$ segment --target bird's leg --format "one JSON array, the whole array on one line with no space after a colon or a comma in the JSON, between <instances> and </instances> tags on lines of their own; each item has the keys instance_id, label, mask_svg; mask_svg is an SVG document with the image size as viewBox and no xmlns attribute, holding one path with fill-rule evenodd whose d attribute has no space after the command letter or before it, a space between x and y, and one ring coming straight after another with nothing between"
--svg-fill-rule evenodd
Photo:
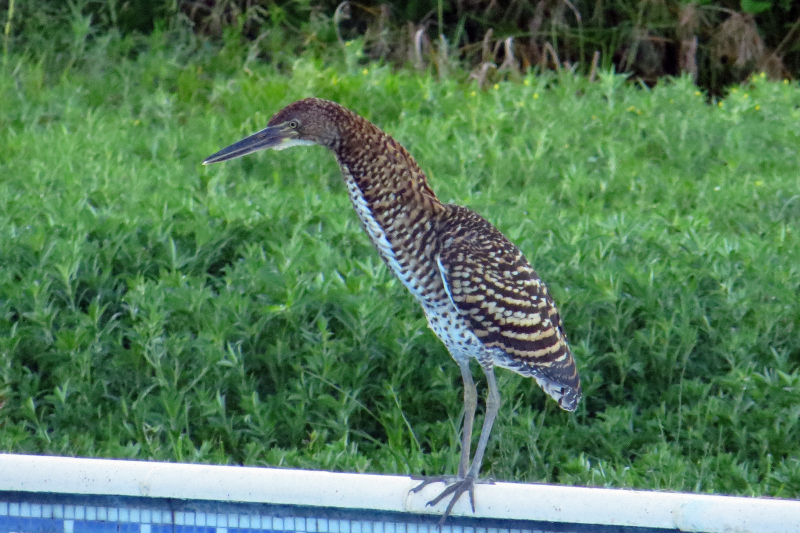
<instances>
[{"instance_id":1,"label":"bird's leg","mask_svg":"<svg viewBox=\"0 0 800 533\"><path fill-rule=\"evenodd\" d=\"M473 379L469 364L469 359L464 359L457 361L461 370L462 378L464 386L464 420L462 429L461 450L461 455L459 464L457 477L449 476L441 476L427 477L418 485L411 490L416 493L429 484L438 482L451 483L465 479L470 460L471 440L475 414L477 403L477 389Z\"/></svg>"},{"instance_id":2,"label":"bird's leg","mask_svg":"<svg viewBox=\"0 0 800 533\"><path fill-rule=\"evenodd\" d=\"M458 471L458 476L461 480L466 477L468 464L470 459L471 442L474 420L477 404L477 389L475 385L469 365L469 359L464 359L458 362L461 371L464 388L464 420L462 430L462 437L461 456Z\"/></svg>"},{"instance_id":3,"label":"bird's leg","mask_svg":"<svg viewBox=\"0 0 800 533\"><path fill-rule=\"evenodd\" d=\"M488 442L492 427L498 413L501 403L501 397L496 382L492 366L482 366L487 379L488 389L486 404L486 412L476 452L470 469L467 477L477 478L481 467L483 458Z\"/></svg>"},{"instance_id":4,"label":"bird's leg","mask_svg":"<svg viewBox=\"0 0 800 533\"><path fill-rule=\"evenodd\" d=\"M450 483L444 491L428 503L428 505L435 505L448 496L453 495L440 521L440 526L452 510L455 504L462 494L468 491L472 509L475 513L474 494L474 485L479 473L493 424L495 420L501 404L501 399L492 366L482 366L487 379L488 391L486 406L486 412L476 452L468 472L466 470L466 460L468 462L470 441L466 432L469 426L470 434L474 417L474 407L477 402L477 393L467 364L465 373L462 365L462 375L464 379L465 391L465 420L464 427L465 435L462 441L462 456L459 468L459 476L454 482ZM440 480L435 479L424 483L414 489L416 491L431 482ZM472 385L472 400L468 398L468 385ZM472 415L468 417L470 406L470 401L472 401ZM465 459L464 449L467 450Z\"/></svg>"}]
</instances>

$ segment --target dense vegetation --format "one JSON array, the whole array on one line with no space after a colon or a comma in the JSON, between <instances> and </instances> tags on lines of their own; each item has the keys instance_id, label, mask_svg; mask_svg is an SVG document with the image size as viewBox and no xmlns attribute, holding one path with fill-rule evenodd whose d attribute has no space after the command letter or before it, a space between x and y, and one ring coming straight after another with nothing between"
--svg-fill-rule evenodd
<instances>
[{"instance_id":1,"label":"dense vegetation","mask_svg":"<svg viewBox=\"0 0 800 533\"><path fill-rule=\"evenodd\" d=\"M115 31L124 35L149 34L156 29L182 27L202 37L240 39L251 45L251 56L286 66L298 54L328 55L349 40L362 39L367 57L400 65L413 64L418 70L434 69L440 78L458 75L459 69L482 84L517 78L533 65L541 70L572 70L594 77L599 70L625 72L652 85L660 76L688 74L709 94L724 95L726 86L743 81L752 74L764 72L772 79L792 78L800 72L800 3L789 0L613 0L510 0L431 1L368 0L357 2L334 0L114 0L6 0L15 10L6 11L6 36L15 50L28 49L39 57L45 51L51 58L73 54L87 36L91 41Z\"/></svg>"},{"instance_id":2,"label":"dense vegetation","mask_svg":"<svg viewBox=\"0 0 800 533\"><path fill-rule=\"evenodd\" d=\"M796 84L754 75L711 104L687 77L663 81L653 88L629 85L623 76L601 71L594 83L565 69L477 87L453 77L365 62L361 41L271 64L254 59L251 44L232 34L216 45L180 28L158 29L148 37L110 32L89 37L77 27L70 48L36 56L32 49L5 53L0 74L0 437L0 451L424 474L456 470L461 404L460 375L413 300L380 262L352 212L334 161L322 148L261 154L206 168L202 158L264 125L274 111L300 97L314 95L337 100L382 126L414 153L441 198L481 212L522 248L556 296L583 378L585 398L576 414L564 413L528 379L498 370L504 400L483 471L499 479L800 497L800 267L800 206L797 175L800 93Z\"/></svg>"}]
</instances>

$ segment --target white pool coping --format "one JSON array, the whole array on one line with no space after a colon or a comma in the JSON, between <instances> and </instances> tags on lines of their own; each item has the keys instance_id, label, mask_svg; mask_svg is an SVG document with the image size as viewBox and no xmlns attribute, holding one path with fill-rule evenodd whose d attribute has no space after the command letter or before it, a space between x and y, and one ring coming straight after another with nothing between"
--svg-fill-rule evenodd
<instances>
[{"instance_id":1,"label":"white pool coping","mask_svg":"<svg viewBox=\"0 0 800 533\"><path fill-rule=\"evenodd\" d=\"M0 491L92 495L108 495L308 506L424 514L440 514L446 504L428 508L426 502L441 491L442 484L430 485L418 494L408 493L419 481L403 476L342 473L285 469L165 463L119 460L0 454ZM658 528L715 533L743 532L758 533L785 533L800 530L800 501L693 494L498 482L478 485L475 490L476 508L474 515L465 496L454 508L453 516Z\"/></svg>"}]
</instances>

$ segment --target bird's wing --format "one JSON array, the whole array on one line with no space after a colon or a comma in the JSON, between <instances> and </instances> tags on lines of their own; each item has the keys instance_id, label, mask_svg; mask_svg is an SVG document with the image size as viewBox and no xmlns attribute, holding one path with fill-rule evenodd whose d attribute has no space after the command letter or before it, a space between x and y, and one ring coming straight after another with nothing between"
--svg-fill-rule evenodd
<instances>
[{"instance_id":1,"label":"bird's wing","mask_svg":"<svg viewBox=\"0 0 800 533\"><path fill-rule=\"evenodd\" d=\"M503 354L494 357L494 363L532 377L566 410L574 410L581 396L580 383L574 359L568 346L561 318L547 289L521 252L498 231L490 226L492 231L465 232L447 242L436 259L448 296L486 348L499 348Z\"/></svg>"}]
</instances>

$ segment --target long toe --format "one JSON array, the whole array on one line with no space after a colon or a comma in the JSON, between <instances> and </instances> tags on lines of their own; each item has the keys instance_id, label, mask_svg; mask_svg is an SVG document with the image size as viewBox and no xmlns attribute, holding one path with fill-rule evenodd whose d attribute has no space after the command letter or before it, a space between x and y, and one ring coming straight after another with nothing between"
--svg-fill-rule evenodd
<instances>
[{"instance_id":1,"label":"long toe","mask_svg":"<svg viewBox=\"0 0 800 533\"><path fill-rule=\"evenodd\" d=\"M416 493L420 491L427 486L434 483L443 483L449 486L462 480L463 478L456 476L451 476L444 475L440 476L411 476L412 479L417 480L421 480L420 484L411 489L411 492Z\"/></svg>"},{"instance_id":2,"label":"long toe","mask_svg":"<svg viewBox=\"0 0 800 533\"><path fill-rule=\"evenodd\" d=\"M473 513L475 512L474 489L475 479L468 475L466 478L458 479L447 486L444 491L426 505L434 506L447 497L451 496L450 501L439 523L441 525L450 514L454 506L464 492L469 492L470 501Z\"/></svg>"}]
</instances>

